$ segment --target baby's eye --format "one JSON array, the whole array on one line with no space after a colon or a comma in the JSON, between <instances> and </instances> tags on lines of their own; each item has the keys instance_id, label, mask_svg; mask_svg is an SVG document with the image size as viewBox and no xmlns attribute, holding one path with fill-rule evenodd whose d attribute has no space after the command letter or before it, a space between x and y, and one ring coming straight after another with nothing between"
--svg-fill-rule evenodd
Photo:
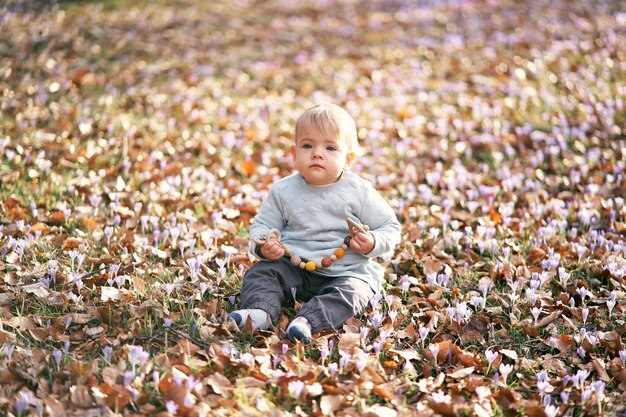
<instances>
[{"instance_id":1,"label":"baby's eye","mask_svg":"<svg viewBox=\"0 0 626 417\"><path fill-rule=\"evenodd\" d=\"M327 146L326 150L327 149L329 151L336 151L337 149L336 147L332 146Z\"/></svg>"},{"instance_id":2,"label":"baby's eye","mask_svg":"<svg viewBox=\"0 0 626 417\"><path fill-rule=\"evenodd\" d=\"M312 147L312 145L308 144L304 144L303 143L302 148L307 149L311 149Z\"/></svg>"}]
</instances>

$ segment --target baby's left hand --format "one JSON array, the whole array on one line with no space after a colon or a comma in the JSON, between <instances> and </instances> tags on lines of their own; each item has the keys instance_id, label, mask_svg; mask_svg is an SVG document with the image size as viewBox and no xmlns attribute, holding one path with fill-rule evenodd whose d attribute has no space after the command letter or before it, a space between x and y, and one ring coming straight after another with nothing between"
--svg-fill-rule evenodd
<instances>
[{"instance_id":1,"label":"baby's left hand","mask_svg":"<svg viewBox=\"0 0 626 417\"><path fill-rule=\"evenodd\" d=\"M375 240L373 235L370 233L357 232L353 237L350 242L350 247L353 251L357 253L364 254L368 253L372 251L375 245Z\"/></svg>"}]
</instances>

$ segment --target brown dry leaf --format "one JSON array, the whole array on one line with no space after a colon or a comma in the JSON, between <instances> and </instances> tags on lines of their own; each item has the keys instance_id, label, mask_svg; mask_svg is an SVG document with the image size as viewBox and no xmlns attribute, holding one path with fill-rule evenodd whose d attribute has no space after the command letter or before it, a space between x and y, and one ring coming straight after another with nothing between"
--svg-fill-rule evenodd
<instances>
[{"instance_id":1,"label":"brown dry leaf","mask_svg":"<svg viewBox=\"0 0 626 417\"><path fill-rule=\"evenodd\" d=\"M407 361L414 360L420 360L421 358L420 354L415 350L413 349L402 349L404 350L389 349L387 352L390 354L396 354L401 357L405 360Z\"/></svg>"},{"instance_id":2,"label":"brown dry leaf","mask_svg":"<svg viewBox=\"0 0 626 417\"><path fill-rule=\"evenodd\" d=\"M540 320L538 321L537 326L539 328L543 327L551 323L558 318L561 314L561 310L555 310L555 311L544 317Z\"/></svg>"},{"instance_id":3,"label":"brown dry leaf","mask_svg":"<svg viewBox=\"0 0 626 417\"><path fill-rule=\"evenodd\" d=\"M253 175L256 171L256 165L254 161L252 160L245 160L240 163L240 167L243 173L244 173L249 177Z\"/></svg>"},{"instance_id":4,"label":"brown dry leaf","mask_svg":"<svg viewBox=\"0 0 626 417\"><path fill-rule=\"evenodd\" d=\"M65 214L61 211L56 211L58 212L53 212L49 215L49 219L48 221L53 224L60 224L65 222L66 220Z\"/></svg>"},{"instance_id":5,"label":"brown dry leaf","mask_svg":"<svg viewBox=\"0 0 626 417\"><path fill-rule=\"evenodd\" d=\"M435 273L435 274L439 272L443 267L443 263L429 256L423 260L423 263L424 275L429 275Z\"/></svg>"},{"instance_id":6,"label":"brown dry leaf","mask_svg":"<svg viewBox=\"0 0 626 417\"><path fill-rule=\"evenodd\" d=\"M37 223L31 227L31 233L34 233L39 232L43 235L46 235L50 233L50 227L43 223Z\"/></svg>"},{"instance_id":7,"label":"brown dry leaf","mask_svg":"<svg viewBox=\"0 0 626 417\"><path fill-rule=\"evenodd\" d=\"M561 374L567 374L569 371L562 360L557 357L552 356L548 357L543 357L541 360L541 365L543 369Z\"/></svg>"},{"instance_id":8,"label":"brown dry leaf","mask_svg":"<svg viewBox=\"0 0 626 417\"><path fill-rule=\"evenodd\" d=\"M147 291L147 287L145 281L139 277L135 275L132 275L132 279L133 287L138 296L142 297L142 296L146 295Z\"/></svg>"},{"instance_id":9,"label":"brown dry leaf","mask_svg":"<svg viewBox=\"0 0 626 417\"><path fill-rule=\"evenodd\" d=\"M27 218L27 216L24 212L20 207L16 207L8 210L8 216L14 221L21 221L19 220L25 221Z\"/></svg>"},{"instance_id":10,"label":"brown dry leaf","mask_svg":"<svg viewBox=\"0 0 626 417\"><path fill-rule=\"evenodd\" d=\"M320 402L320 408L321 412L325 415L330 415L341 408L344 404L346 399L344 395L326 395L321 397Z\"/></svg>"},{"instance_id":11,"label":"brown dry leaf","mask_svg":"<svg viewBox=\"0 0 626 417\"><path fill-rule=\"evenodd\" d=\"M363 411L363 417L397 417L399 413L395 410L385 406L375 405L370 407L366 407Z\"/></svg>"},{"instance_id":12,"label":"brown dry leaf","mask_svg":"<svg viewBox=\"0 0 626 417\"><path fill-rule=\"evenodd\" d=\"M119 301L124 296L123 290L115 287L105 286L100 287L101 293L100 298L102 302L115 301Z\"/></svg>"},{"instance_id":13,"label":"brown dry leaf","mask_svg":"<svg viewBox=\"0 0 626 417\"><path fill-rule=\"evenodd\" d=\"M508 388L502 388L495 392L493 396L497 403L502 409L506 411L511 410L515 410L520 402L521 398L517 393L513 391Z\"/></svg>"},{"instance_id":14,"label":"brown dry leaf","mask_svg":"<svg viewBox=\"0 0 626 417\"><path fill-rule=\"evenodd\" d=\"M523 326L523 331L525 336L533 338L539 337L539 333L538 328L533 325L527 324Z\"/></svg>"},{"instance_id":15,"label":"brown dry leaf","mask_svg":"<svg viewBox=\"0 0 626 417\"><path fill-rule=\"evenodd\" d=\"M69 365L70 371L70 375L73 381L81 386L85 384L88 379L93 376L94 362L88 361L83 362L73 362Z\"/></svg>"},{"instance_id":16,"label":"brown dry leaf","mask_svg":"<svg viewBox=\"0 0 626 417\"><path fill-rule=\"evenodd\" d=\"M375 385L372 390L372 391L380 396L385 399L389 401L393 400L393 394L390 392L384 387L380 385Z\"/></svg>"},{"instance_id":17,"label":"brown dry leaf","mask_svg":"<svg viewBox=\"0 0 626 417\"><path fill-rule=\"evenodd\" d=\"M568 351L574 348L576 344L574 340L568 335L566 334L562 334L561 336L556 339L556 343L555 347L561 351Z\"/></svg>"},{"instance_id":18,"label":"brown dry leaf","mask_svg":"<svg viewBox=\"0 0 626 417\"><path fill-rule=\"evenodd\" d=\"M474 372L475 368L474 366L470 366L472 367L468 367L460 369L446 375L448 376L455 379L459 379L464 378L470 375Z\"/></svg>"},{"instance_id":19,"label":"brown dry leaf","mask_svg":"<svg viewBox=\"0 0 626 417\"><path fill-rule=\"evenodd\" d=\"M492 410L487 410L480 404L474 404L472 410L476 416L481 417L491 417L493 414Z\"/></svg>"},{"instance_id":20,"label":"brown dry leaf","mask_svg":"<svg viewBox=\"0 0 626 417\"><path fill-rule=\"evenodd\" d=\"M544 417L546 416L545 407L541 406L532 406L524 409L524 412L526 416L531 417Z\"/></svg>"},{"instance_id":21,"label":"brown dry leaf","mask_svg":"<svg viewBox=\"0 0 626 417\"><path fill-rule=\"evenodd\" d=\"M484 341L484 333L477 330L471 329L470 329L463 331L461 334L460 341L462 345L465 345L476 342L483 343Z\"/></svg>"},{"instance_id":22,"label":"brown dry leaf","mask_svg":"<svg viewBox=\"0 0 626 417\"><path fill-rule=\"evenodd\" d=\"M21 207L21 205L20 201L13 195L9 197L4 203L7 209L12 209L16 207Z\"/></svg>"},{"instance_id":23,"label":"brown dry leaf","mask_svg":"<svg viewBox=\"0 0 626 417\"><path fill-rule=\"evenodd\" d=\"M429 405L437 414L447 417L455 417L456 415L453 404L449 403L431 401Z\"/></svg>"},{"instance_id":24,"label":"brown dry leaf","mask_svg":"<svg viewBox=\"0 0 626 417\"><path fill-rule=\"evenodd\" d=\"M9 306L13 303L15 299L15 295L13 293L7 292L2 292L4 293L0 293L0 306Z\"/></svg>"},{"instance_id":25,"label":"brown dry leaf","mask_svg":"<svg viewBox=\"0 0 626 417\"><path fill-rule=\"evenodd\" d=\"M598 377L600 379L605 382L607 382L611 379L608 374L604 362L599 358L594 358L592 362L592 366Z\"/></svg>"},{"instance_id":26,"label":"brown dry leaf","mask_svg":"<svg viewBox=\"0 0 626 417\"><path fill-rule=\"evenodd\" d=\"M92 387L93 396L97 399L100 404L103 404L110 408L114 409L116 407L123 408L131 402L131 395L129 391L122 386L116 385L104 384L96 387Z\"/></svg>"},{"instance_id":27,"label":"brown dry leaf","mask_svg":"<svg viewBox=\"0 0 626 417\"><path fill-rule=\"evenodd\" d=\"M48 298L50 294L47 287L42 282L37 282L32 284L22 286L21 288L28 293L33 294L39 298L44 300Z\"/></svg>"},{"instance_id":28,"label":"brown dry leaf","mask_svg":"<svg viewBox=\"0 0 626 417\"><path fill-rule=\"evenodd\" d=\"M478 369L482 369L483 365L482 360L477 356L467 353L452 342L447 340L438 343L439 347L439 352L437 356L438 363L450 357L452 365L456 365L459 364L468 367L473 366ZM433 356L429 349L423 349L422 354L431 361Z\"/></svg>"},{"instance_id":29,"label":"brown dry leaf","mask_svg":"<svg viewBox=\"0 0 626 417\"><path fill-rule=\"evenodd\" d=\"M87 217L83 217L81 220L84 226L91 232L93 232L98 226L98 224L96 220L92 218Z\"/></svg>"},{"instance_id":30,"label":"brown dry leaf","mask_svg":"<svg viewBox=\"0 0 626 417\"><path fill-rule=\"evenodd\" d=\"M338 349L343 352L349 355L353 355L355 349L361 347L361 341L360 334L356 333L345 333L339 340L338 345Z\"/></svg>"},{"instance_id":31,"label":"brown dry leaf","mask_svg":"<svg viewBox=\"0 0 626 417\"><path fill-rule=\"evenodd\" d=\"M233 385L226 377L218 372L210 375L203 380L210 386L216 394L222 395L228 391L228 390L232 389Z\"/></svg>"},{"instance_id":32,"label":"brown dry leaf","mask_svg":"<svg viewBox=\"0 0 626 417\"><path fill-rule=\"evenodd\" d=\"M83 385L75 385L70 388L70 399L72 403L76 406L80 408L90 408L96 405L89 388Z\"/></svg>"},{"instance_id":33,"label":"brown dry leaf","mask_svg":"<svg viewBox=\"0 0 626 417\"><path fill-rule=\"evenodd\" d=\"M64 246L64 250L69 250L78 248L81 245L85 243L82 239L74 238L69 237L65 241Z\"/></svg>"},{"instance_id":34,"label":"brown dry leaf","mask_svg":"<svg viewBox=\"0 0 626 417\"><path fill-rule=\"evenodd\" d=\"M600 341L601 345L607 349L612 355L617 355L619 351L624 349L624 347L621 339L620 334L615 331L604 333L604 337Z\"/></svg>"},{"instance_id":35,"label":"brown dry leaf","mask_svg":"<svg viewBox=\"0 0 626 417\"><path fill-rule=\"evenodd\" d=\"M51 396L46 396L43 400L44 405L46 414L50 417L66 417L67 415L65 406L55 398Z\"/></svg>"},{"instance_id":36,"label":"brown dry leaf","mask_svg":"<svg viewBox=\"0 0 626 417\"><path fill-rule=\"evenodd\" d=\"M180 407L184 406L184 399L188 392L186 384L184 383L177 384L171 374L160 379L159 386L159 390L163 393L163 397L165 401L173 401Z\"/></svg>"}]
</instances>

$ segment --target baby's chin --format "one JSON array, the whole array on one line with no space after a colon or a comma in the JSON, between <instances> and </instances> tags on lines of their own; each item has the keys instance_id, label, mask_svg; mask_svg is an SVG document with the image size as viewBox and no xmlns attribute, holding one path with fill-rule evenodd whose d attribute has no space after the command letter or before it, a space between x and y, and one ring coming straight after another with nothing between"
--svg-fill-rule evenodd
<instances>
[{"instance_id":1,"label":"baby's chin","mask_svg":"<svg viewBox=\"0 0 626 417\"><path fill-rule=\"evenodd\" d=\"M341 175L340 175L333 179L325 179L307 178L306 176L302 175L302 176L307 184L315 186L325 186L330 185L335 183L340 179Z\"/></svg>"}]
</instances>

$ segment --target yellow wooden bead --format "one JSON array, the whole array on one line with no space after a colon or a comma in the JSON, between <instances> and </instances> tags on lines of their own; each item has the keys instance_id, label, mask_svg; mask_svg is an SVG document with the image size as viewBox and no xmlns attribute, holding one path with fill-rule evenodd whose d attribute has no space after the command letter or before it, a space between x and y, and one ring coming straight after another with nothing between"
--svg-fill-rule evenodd
<instances>
[{"instance_id":1,"label":"yellow wooden bead","mask_svg":"<svg viewBox=\"0 0 626 417\"><path fill-rule=\"evenodd\" d=\"M311 272L312 272L316 269L316 265L315 262L311 261L310 261L306 263L305 267L306 271Z\"/></svg>"}]
</instances>

